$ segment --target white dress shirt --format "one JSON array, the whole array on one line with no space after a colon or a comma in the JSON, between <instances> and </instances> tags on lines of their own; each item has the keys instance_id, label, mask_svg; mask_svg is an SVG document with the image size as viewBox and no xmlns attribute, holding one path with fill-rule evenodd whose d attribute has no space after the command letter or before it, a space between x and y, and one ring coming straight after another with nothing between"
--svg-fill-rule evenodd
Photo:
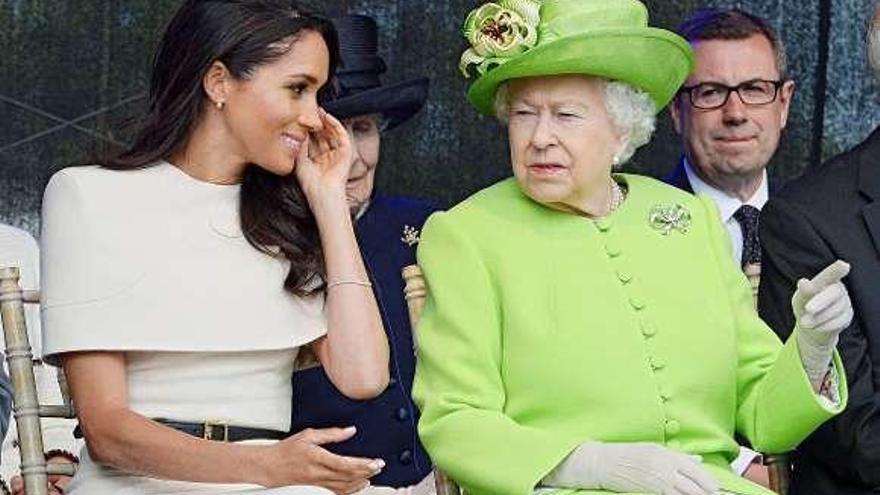
<instances>
[{"instance_id":1,"label":"white dress shirt","mask_svg":"<svg viewBox=\"0 0 880 495\"><path fill-rule=\"evenodd\" d=\"M728 231L733 251L734 260L739 266L742 256L743 235L740 224L734 217L735 212L742 206L747 204L761 210L768 199L768 184L766 168L762 173L762 177L760 186L748 201L744 202L737 197L729 195L703 181L694 171L689 161L685 157L684 162L685 172L695 194L702 194L711 198L718 208L720 212L721 219Z\"/></svg>"}]
</instances>

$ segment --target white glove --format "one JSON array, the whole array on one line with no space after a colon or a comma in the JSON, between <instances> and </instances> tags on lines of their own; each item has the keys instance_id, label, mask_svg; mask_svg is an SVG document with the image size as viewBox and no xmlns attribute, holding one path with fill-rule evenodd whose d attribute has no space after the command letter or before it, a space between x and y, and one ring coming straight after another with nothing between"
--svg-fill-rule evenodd
<instances>
[{"instance_id":1,"label":"white glove","mask_svg":"<svg viewBox=\"0 0 880 495\"><path fill-rule=\"evenodd\" d=\"M576 449L552 472L543 479L544 486L596 490L607 490L615 492L636 492L667 495L707 495L719 493L719 484L700 464L700 457L683 454L653 443L617 443L585 442Z\"/></svg>"},{"instance_id":2,"label":"white glove","mask_svg":"<svg viewBox=\"0 0 880 495\"><path fill-rule=\"evenodd\" d=\"M847 291L841 280L849 273L850 265L844 261L838 260L828 266L810 280L800 279L792 299L792 308L796 320L795 329L800 355L805 371L814 387L820 386L828 370L838 339L839 333L849 326L853 317L852 305Z\"/></svg>"}]
</instances>

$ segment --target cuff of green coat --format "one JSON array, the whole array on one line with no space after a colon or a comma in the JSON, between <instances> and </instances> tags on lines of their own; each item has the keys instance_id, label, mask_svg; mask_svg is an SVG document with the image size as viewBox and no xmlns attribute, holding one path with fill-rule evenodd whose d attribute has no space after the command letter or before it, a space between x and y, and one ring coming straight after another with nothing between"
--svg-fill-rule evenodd
<instances>
[{"instance_id":1,"label":"cuff of green coat","mask_svg":"<svg viewBox=\"0 0 880 495\"><path fill-rule=\"evenodd\" d=\"M845 409L848 398L848 392L843 365L836 350L832 361L834 369L840 378L837 389L839 400L838 404L832 404L825 398L816 393L803 367L797 345L797 339L791 336L781 350L774 365L762 383L759 404L755 412L755 438L751 438L754 449L769 454L786 452L794 448L820 425Z\"/></svg>"}]
</instances>

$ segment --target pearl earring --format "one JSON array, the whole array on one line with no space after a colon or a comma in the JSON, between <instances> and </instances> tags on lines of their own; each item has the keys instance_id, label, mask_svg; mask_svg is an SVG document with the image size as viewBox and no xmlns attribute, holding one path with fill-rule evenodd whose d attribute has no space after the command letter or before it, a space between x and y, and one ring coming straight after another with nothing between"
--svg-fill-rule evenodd
<instances>
[{"instance_id":1,"label":"pearl earring","mask_svg":"<svg viewBox=\"0 0 880 495\"><path fill-rule=\"evenodd\" d=\"M225 102L221 101L217 101L215 104L215 105L217 109L222 111L224 107Z\"/></svg>"}]
</instances>

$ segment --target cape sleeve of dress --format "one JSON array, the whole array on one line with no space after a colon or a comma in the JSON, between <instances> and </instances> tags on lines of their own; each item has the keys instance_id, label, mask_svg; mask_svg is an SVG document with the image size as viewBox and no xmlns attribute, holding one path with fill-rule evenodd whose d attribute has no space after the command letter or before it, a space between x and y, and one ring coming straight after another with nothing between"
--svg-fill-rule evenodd
<instances>
[{"instance_id":1,"label":"cape sleeve of dress","mask_svg":"<svg viewBox=\"0 0 880 495\"><path fill-rule=\"evenodd\" d=\"M166 164L133 171L115 171L94 167L67 168L53 175L44 194L42 225L42 322L44 355L48 362L58 364L58 353L87 350L216 352L294 348L317 338L327 332L322 298L299 298L283 290L282 284L288 263L255 250L241 235L237 220L237 194L219 194L209 187L195 187L180 177L181 172Z\"/></svg>"}]
</instances>

